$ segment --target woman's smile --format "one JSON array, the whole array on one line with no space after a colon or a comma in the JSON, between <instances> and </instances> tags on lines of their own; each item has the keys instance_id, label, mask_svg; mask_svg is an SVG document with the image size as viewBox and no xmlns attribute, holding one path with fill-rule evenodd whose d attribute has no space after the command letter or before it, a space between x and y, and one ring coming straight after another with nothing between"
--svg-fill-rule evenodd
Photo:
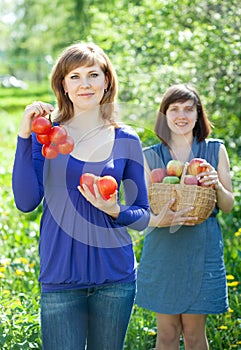
<instances>
[{"instance_id":1,"label":"woman's smile","mask_svg":"<svg viewBox=\"0 0 241 350\"><path fill-rule=\"evenodd\" d=\"M94 95L94 93L92 92L88 92L90 93L79 93L78 96L85 97L90 97Z\"/></svg>"}]
</instances>

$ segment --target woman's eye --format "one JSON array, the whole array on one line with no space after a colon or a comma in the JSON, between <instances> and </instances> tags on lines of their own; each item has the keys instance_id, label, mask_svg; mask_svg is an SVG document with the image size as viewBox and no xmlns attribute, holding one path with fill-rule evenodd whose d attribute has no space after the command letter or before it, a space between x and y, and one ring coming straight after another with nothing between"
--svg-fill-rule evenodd
<instances>
[{"instance_id":1,"label":"woman's eye","mask_svg":"<svg viewBox=\"0 0 241 350\"><path fill-rule=\"evenodd\" d=\"M79 78L78 75L73 75L69 78L72 79L78 79Z\"/></svg>"},{"instance_id":2,"label":"woman's eye","mask_svg":"<svg viewBox=\"0 0 241 350\"><path fill-rule=\"evenodd\" d=\"M98 73L91 73L91 77L95 77L93 78L98 77Z\"/></svg>"}]
</instances>

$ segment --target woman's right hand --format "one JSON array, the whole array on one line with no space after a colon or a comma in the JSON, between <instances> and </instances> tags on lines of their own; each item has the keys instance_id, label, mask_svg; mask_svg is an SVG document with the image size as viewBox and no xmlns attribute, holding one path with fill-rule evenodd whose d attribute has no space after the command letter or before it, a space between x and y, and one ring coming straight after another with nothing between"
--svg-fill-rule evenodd
<instances>
[{"instance_id":1,"label":"woman's right hand","mask_svg":"<svg viewBox=\"0 0 241 350\"><path fill-rule=\"evenodd\" d=\"M159 214L156 215L152 213L150 219L149 226L153 227L157 227L161 228L162 227L179 226L186 225L191 226L195 225L194 223L189 221L197 220L199 218L197 217L193 217L187 216L188 212L193 209L193 207L189 207L175 212L171 208L171 207L175 201L174 197L163 207Z\"/></svg>"},{"instance_id":2,"label":"woman's right hand","mask_svg":"<svg viewBox=\"0 0 241 350\"><path fill-rule=\"evenodd\" d=\"M27 138L31 135L31 131L32 121L36 118L40 116L44 117L52 112L53 112L54 108L51 104L42 102L43 101L36 101L31 104L27 106L26 106L20 126L19 135L19 136L23 138Z\"/></svg>"}]
</instances>

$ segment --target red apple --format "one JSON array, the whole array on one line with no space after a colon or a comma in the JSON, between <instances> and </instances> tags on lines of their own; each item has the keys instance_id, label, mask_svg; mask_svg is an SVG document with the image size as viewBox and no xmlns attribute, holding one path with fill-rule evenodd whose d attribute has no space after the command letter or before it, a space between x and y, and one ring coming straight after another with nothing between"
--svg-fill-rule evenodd
<instances>
[{"instance_id":1,"label":"red apple","mask_svg":"<svg viewBox=\"0 0 241 350\"><path fill-rule=\"evenodd\" d=\"M84 173L80 178L80 185L83 189L83 184L85 184L93 195L95 195L94 187L93 186L96 181L97 176L93 175L95 174L88 173Z\"/></svg>"},{"instance_id":2,"label":"red apple","mask_svg":"<svg viewBox=\"0 0 241 350\"><path fill-rule=\"evenodd\" d=\"M58 152L62 154L68 154L72 152L74 148L74 141L72 137L71 136L67 136L65 142L57 145Z\"/></svg>"},{"instance_id":3,"label":"red apple","mask_svg":"<svg viewBox=\"0 0 241 350\"><path fill-rule=\"evenodd\" d=\"M185 175L184 180L184 184L189 185L198 185L198 181L196 176L190 175Z\"/></svg>"},{"instance_id":4,"label":"red apple","mask_svg":"<svg viewBox=\"0 0 241 350\"><path fill-rule=\"evenodd\" d=\"M184 163L178 160L170 160L167 164L166 168L167 170L167 175L171 176L175 176L180 177L182 173L184 167Z\"/></svg>"},{"instance_id":5,"label":"red apple","mask_svg":"<svg viewBox=\"0 0 241 350\"><path fill-rule=\"evenodd\" d=\"M108 200L114 194L118 187L117 181L116 181L114 177L106 175L106 176L101 177L97 178L96 183L99 192L103 199Z\"/></svg>"},{"instance_id":6,"label":"red apple","mask_svg":"<svg viewBox=\"0 0 241 350\"><path fill-rule=\"evenodd\" d=\"M32 121L32 131L36 133L37 134L48 134L50 131L52 127L50 120L45 117L40 117L42 116L38 117Z\"/></svg>"},{"instance_id":7,"label":"red apple","mask_svg":"<svg viewBox=\"0 0 241 350\"><path fill-rule=\"evenodd\" d=\"M202 172L208 171L207 167L205 166L201 166L202 163L206 163L206 160L201 158L194 158L189 162L188 169L188 174L196 176L198 174Z\"/></svg>"},{"instance_id":8,"label":"red apple","mask_svg":"<svg viewBox=\"0 0 241 350\"><path fill-rule=\"evenodd\" d=\"M42 155L47 159L53 159L57 157L59 153L58 152L57 148L54 146L46 144L43 144L42 149Z\"/></svg>"},{"instance_id":9,"label":"red apple","mask_svg":"<svg viewBox=\"0 0 241 350\"><path fill-rule=\"evenodd\" d=\"M56 126L52 127L49 133L49 136L50 142L56 144L60 144L65 142L68 134L67 133L66 129L62 126Z\"/></svg>"},{"instance_id":10,"label":"red apple","mask_svg":"<svg viewBox=\"0 0 241 350\"><path fill-rule=\"evenodd\" d=\"M176 184L180 183L180 181L179 177L175 176L166 176L165 178L164 176L162 183L167 184Z\"/></svg>"},{"instance_id":11,"label":"red apple","mask_svg":"<svg viewBox=\"0 0 241 350\"><path fill-rule=\"evenodd\" d=\"M156 168L151 171L150 178L150 182L153 183L161 183L164 177L167 176L167 172L165 168Z\"/></svg>"},{"instance_id":12,"label":"red apple","mask_svg":"<svg viewBox=\"0 0 241 350\"><path fill-rule=\"evenodd\" d=\"M39 143L49 145L50 143L49 134L36 134L36 137Z\"/></svg>"}]
</instances>

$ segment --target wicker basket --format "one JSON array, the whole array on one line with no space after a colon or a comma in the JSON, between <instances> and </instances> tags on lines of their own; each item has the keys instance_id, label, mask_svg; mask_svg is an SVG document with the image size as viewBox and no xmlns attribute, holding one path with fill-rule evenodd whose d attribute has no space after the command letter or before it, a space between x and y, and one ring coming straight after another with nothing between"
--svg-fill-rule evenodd
<instances>
[{"instance_id":1,"label":"wicker basket","mask_svg":"<svg viewBox=\"0 0 241 350\"><path fill-rule=\"evenodd\" d=\"M186 172L186 167L181 179L180 184L172 184L154 183L150 186L148 191L150 206L154 214L158 214L168 201L172 198L176 199L171 208L174 211L178 211L186 208L191 206L194 207L187 215L190 216L197 216L198 220L189 221L190 223L199 224L206 220L210 215L215 207L216 201L216 191L209 187L203 187L195 185L188 185L184 184L184 175Z\"/></svg>"}]
</instances>

